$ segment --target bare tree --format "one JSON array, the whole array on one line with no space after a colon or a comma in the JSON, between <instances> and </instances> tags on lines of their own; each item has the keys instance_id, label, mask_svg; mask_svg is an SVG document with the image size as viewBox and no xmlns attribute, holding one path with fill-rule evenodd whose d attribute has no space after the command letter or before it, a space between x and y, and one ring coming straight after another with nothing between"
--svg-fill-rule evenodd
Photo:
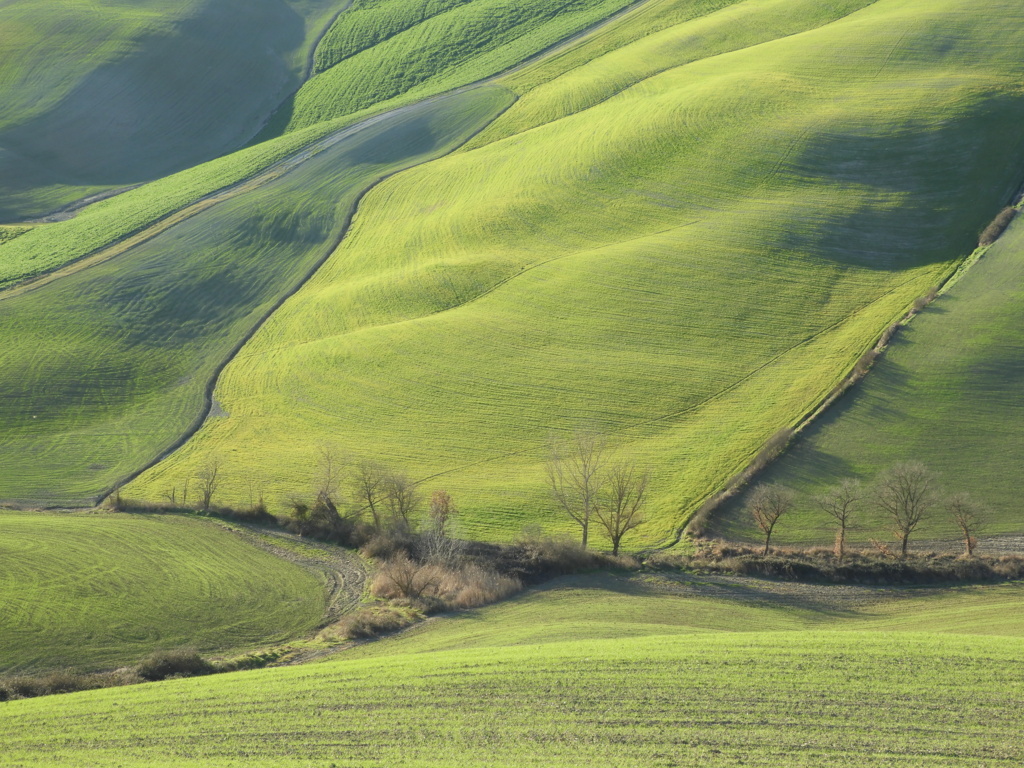
<instances>
[{"instance_id":1,"label":"bare tree","mask_svg":"<svg viewBox=\"0 0 1024 768\"><path fill-rule=\"evenodd\" d=\"M429 513L432 523L432 527L442 536L447 536L449 526L457 514L458 510L450 494L443 490L437 490L432 494L429 507Z\"/></svg>"},{"instance_id":2,"label":"bare tree","mask_svg":"<svg viewBox=\"0 0 1024 768\"><path fill-rule=\"evenodd\" d=\"M893 535L900 543L900 557L906 557L909 537L929 513L936 503L936 482L933 474L920 462L905 462L895 464L878 479L874 492L875 504L889 519L893 527Z\"/></svg>"},{"instance_id":3,"label":"bare tree","mask_svg":"<svg viewBox=\"0 0 1024 768\"><path fill-rule=\"evenodd\" d=\"M780 518L794 506L794 494L790 489L778 484L760 484L753 489L746 507L765 536L764 555L769 553L770 541L774 528Z\"/></svg>"},{"instance_id":4,"label":"bare tree","mask_svg":"<svg viewBox=\"0 0 1024 768\"><path fill-rule=\"evenodd\" d=\"M354 467L350 475L350 488L356 509L360 511L369 510L375 530L382 530L383 526L385 484L388 474L387 469L377 462L369 461L364 461Z\"/></svg>"},{"instance_id":5,"label":"bare tree","mask_svg":"<svg viewBox=\"0 0 1024 768\"><path fill-rule=\"evenodd\" d=\"M212 499L218 487L218 477L220 470L220 461L216 458L211 458L199 471L196 476L200 486L201 502L201 510L205 512L209 511Z\"/></svg>"},{"instance_id":6,"label":"bare tree","mask_svg":"<svg viewBox=\"0 0 1024 768\"><path fill-rule=\"evenodd\" d=\"M248 494L249 510L266 512L265 493L265 487L263 477L256 472L251 470L246 474L246 483Z\"/></svg>"},{"instance_id":7,"label":"bare tree","mask_svg":"<svg viewBox=\"0 0 1024 768\"><path fill-rule=\"evenodd\" d=\"M315 479L315 501L314 506L322 507L340 518L337 505L343 470L343 466L332 449L328 446L324 445L318 449L317 463Z\"/></svg>"},{"instance_id":8,"label":"bare tree","mask_svg":"<svg viewBox=\"0 0 1024 768\"><path fill-rule=\"evenodd\" d=\"M960 530L964 540L965 549L964 556L969 558L973 556L974 550L977 545L977 537L984 529L986 510L966 493L960 493L951 497L947 503L947 508L954 521Z\"/></svg>"},{"instance_id":9,"label":"bare tree","mask_svg":"<svg viewBox=\"0 0 1024 768\"><path fill-rule=\"evenodd\" d=\"M390 471L385 476L382 488L382 496L385 507L389 514L389 523L394 526L410 530L412 519L420 508L422 497L415 484L407 474L399 471Z\"/></svg>"},{"instance_id":10,"label":"bare tree","mask_svg":"<svg viewBox=\"0 0 1024 768\"><path fill-rule=\"evenodd\" d=\"M591 431L581 430L575 433L572 440L565 443L553 443L546 466L548 482L554 502L561 511L580 526L582 535L582 547L587 548L590 522L599 504L599 494L603 478L606 445L602 436Z\"/></svg>"},{"instance_id":11,"label":"bare tree","mask_svg":"<svg viewBox=\"0 0 1024 768\"><path fill-rule=\"evenodd\" d=\"M841 563L845 554L845 540L847 531L850 527L852 514L863 497L863 490L861 485L858 481L848 478L841 481L839 485L830 488L815 498L816 502L821 510L835 521L837 528L834 549L834 553Z\"/></svg>"},{"instance_id":12,"label":"bare tree","mask_svg":"<svg viewBox=\"0 0 1024 768\"><path fill-rule=\"evenodd\" d=\"M646 501L646 491L648 483L648 473L639 471L632 462L619 462L612 465L606 474L606 481L602 492L603 500L594 510L597 517L613 545L613 555L618 556L621 541L626 534L644 524L645 520L642 513L642 508Z\"/></svg>"}]
</instances>

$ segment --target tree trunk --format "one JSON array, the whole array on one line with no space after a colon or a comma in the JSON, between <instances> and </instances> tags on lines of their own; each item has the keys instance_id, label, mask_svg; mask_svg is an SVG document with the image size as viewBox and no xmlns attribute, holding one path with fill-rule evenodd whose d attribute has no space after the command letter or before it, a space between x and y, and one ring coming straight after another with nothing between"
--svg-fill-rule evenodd
<instances>
[{"instance_id":1,"label":"tree trunk","mask_svg":"<svg viewBox=\"0 0 1024 768\"><path fill-rule=\"evenodd\" d=\"M588 545L588 529L589 525L586 521L582 526L582 548L586 549Z\"/></svg>"},{"instance_id":2,"label":"tree trunk","mask_svg":"<svg viewBox=\"0 0 1024 768\"><path fill-rule=\"evenodd\" d=\"M908 544L909 534L903 533L901 541L901 557L904 558L906 557Z\"/></svg>"},{"instance_id":3,"label":"tree trunk","mask_svg":"<svg viewBox=\"0 0 1024 768\"><path fill-rule=\"evenodd\" d=\"M772 532L773 531L769 530L766 535L766 539L764 548L763 552L763 556L767 556L769 554L769 550L770 540Z\"/></svg>"},{"instance_id":4,"label":"tree trunk","mask_svg":"<svg viewBox=\"0 0 1024 768\"><path fill-rule=\"evenodd\" d=\"M620 537L618 537L613 539L613 556L616 557L618 556L620 543Z\"/></svg>"}]
</instances>

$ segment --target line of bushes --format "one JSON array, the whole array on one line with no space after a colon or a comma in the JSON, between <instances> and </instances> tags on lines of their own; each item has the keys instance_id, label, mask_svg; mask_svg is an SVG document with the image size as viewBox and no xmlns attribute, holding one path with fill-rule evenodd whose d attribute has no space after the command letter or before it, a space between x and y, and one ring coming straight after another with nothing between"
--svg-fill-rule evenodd
<instances>
[{"instance_id":1,"label":"line of bushes","mask_svg":"<svg viewBox=\"0 0 1024 768\"><path fill-rule=\"evenodd\" d=\"M130 685L164 680L199 676L262 667L280 658L280 652L273 651L260 654L252 654L224 661L213 661L206 659L191 649L158 650L134 666L105 672L91 673L81 673L68 670L59 670L37 675L16 675L0 678L0 702L56 694Z\"/></svg>"},{"instance_id":2,"label":"line of bushes","mask_svg":"<svg viewBox=\"0 0 1024 768\"><path fill-rule=\"evenodd\" d=\"M1024 557L1014 555L962 557L947 553L919 552L896 558L875 550L848 550L842 560L829 548L776 548L768 556L759 548L719 541L701 541L693 555L658 553L647 558L645 566L655 570L674 569L701 574L716 574L833 584L885 585L934 585L1001 582L1024 578Z\"/></svg>"}]
</instances>

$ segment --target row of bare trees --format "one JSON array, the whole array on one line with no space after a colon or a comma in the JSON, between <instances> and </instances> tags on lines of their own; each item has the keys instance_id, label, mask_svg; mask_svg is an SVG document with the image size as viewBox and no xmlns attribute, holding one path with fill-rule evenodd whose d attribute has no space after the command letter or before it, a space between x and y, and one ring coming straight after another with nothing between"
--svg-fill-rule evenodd
<instances>
[{"instance_id":1,"label":"row of bare trees","mask_svg":"<svg viewBox=\"0 0 1024 768\"><path fill-rule=\"evenodd\" d=\"M337 531L346 524L365 523L376 531L391 529L412 530L423 511L424 495L407 473L373 460L347 461L328 447L321 447L317 453L312 485L312 497L293 496L289 501L292 519L300 530ZM189 507L189 487L198 491L197 508L204 512L209 512L222 477L221 462L215 457L202 466L193 477L186 480L179 496L177 487L164 494L170 505ZM432 529L446 538L458 511L447 491L439 490L432 493L426 510ZM254 475L247 479L250 511L266 513L263 483Z\"/></svg>"},{"instance_id":2,"label":"row of bare trees","mask_svg":"<svg viewBox=\"0 0 1024 768\"><path fill-rule=\"evenodd\" d=\"M580 528L582 548L588 547L592 524L600 527L618 556L624 537L644 524L649 476L632 461L612 456L603 434L579 429L570 439L552 443L546 465L549 489L556 509ZM328 447L319 448L312 486L312 498L292 497L289 502L292 521L300 532L338 533L342 528L362 522L376 530L412 530L423 509L424 497L416 482L407 474L379 462L345 460ZM164 495L172 506L188 506L190 483L198 492L198 509L209 512L222 477L220 461L215 458L206 463L184 484L180 497L176 487ZM450 495L442 490L432 494L427 511L431 529L440 541L448 538L457 510ZM254 474L247 479L250 510L266 514L263 484Z\"/></svg>"},{"instance_id":3,"label":"row of bare trees","mask_svg":"<svg viewBox=\"0 0 1024 768\"><path fill-rule=\"evenodd\" d=\"M936 511L944 509L960 531L964 544L964 555L972 558L987 515L986 509L964 492L943 499L935 475L919 462L904 462L895 464L880 475L873 484L866 486L854 479L846 479L814 498L815 505L836 527L834 553L841 562L845 554L847 535L865 511L872 508L888 521L891 533L898 543L900 557L906 557L910 538L923 522L933 517ZM779 484L760 484L753 489L747 501L747 510L765 537L764 554L768 555L772 535L780 518L795 506L796 496L792 490Z\"/></svg>"},{"instance_id":4,"label":"row of bare trees","mask_svg":"<svg viewBox=\"0 0 1024 768\"><path fill-rule=\"evenodd\" d=\"M631 461L614 458L610 453L604 436L593 431L579 430L568 440L552 443L546 467L549 488L556 508L580 528L582 548L588 547L591 522L599 525L612 545L613 555L618 555L623 538L644 524L643 508L647 499L648 474Z\"/></svg>"}]
</instances>

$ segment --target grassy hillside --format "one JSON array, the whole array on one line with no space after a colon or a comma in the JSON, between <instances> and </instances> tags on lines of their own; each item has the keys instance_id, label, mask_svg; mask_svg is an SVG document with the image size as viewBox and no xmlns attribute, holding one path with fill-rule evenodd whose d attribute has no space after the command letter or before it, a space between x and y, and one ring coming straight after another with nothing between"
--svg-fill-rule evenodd
<instances>
[{"instance_id":1,"label":"grassy hillside","mask_svg":"<svg viewBox=\"0 0 1024 768\"><path fill-rule=\"evenodd\" d=\"M4 703L0 742L10 766L66 761L76 765L394 765L583 766L607 761L616 765L929 766L960 764L1015 765L1024 757L1022 731L1015 709L1024 690L1020 623L1003 637L918 633L914 606L958 599L957 593L899 600L906 631L842 631L844 618L811 611L738 605L729 599L694 597L607 581L533 594L515 602L432 623L412 633L320 664ZM1001 599L994 593L1021 590L1015 586L976 592L978 603Z\"/></svg>"},{"instance_id":2,"label":"grassy hillside","mask_svg":"<svg viewBox=\"0 0 1024 768\"><path fill-rule=\"evenodd\" d=\"M45 504L84 503L170 446L203 412L206 388L215 371L259 320L335 247L359 195L379 177L442 153L462 141L510 101L505 90L484 88L413 108L349 134L288 173L236 197L230 197L116 257L26 293L0 297L0 380L6 395L0 403L0 498Z\"/></svg>"},{"instance_id":3,"label":"grassy hillside","mask_svg":"<svg viewBox=\"0 0 1024 768\"><path fill-rule=\"evenodd\" d=\"M307 49L342 0L100 0L11 0L0 7L0 222L34 216L101 188L139 183L196 163L236 147L251 138L278 104L300 84L305 69Z\"/></svg>"},{"instance_id":4,"label":"grassy hillside","mask_svg":"<svg viewBox=\"0 0 1024 768\"><path fill-rule=\"evenodd\" d=\"M322 618L327 597L322 583L304 569L251 546L215 524L178 517L144 517L110 514L56 514L0 512L0 674L65 667L87 670L109 668L136 662L155 649L192 646L213 652L247 648L282 641L311 630Z\"/></svg>"},{"instance_id":5,"label":"grassy hillside","mask_svg":"<svg viewBox=\"0 0 1024 768\"><path fill-rule=\"evenodd\" d=\"M548 438L589 422L652 470L649 541L666 537L705 497L747 462L776 430L793 423L837 382L881 329L950 271L1018 182L1024 156L1021 44L1024 26L1015 1L996 2L982 20L967 0L822 3L747 2L666 26L666 4L651 5L569 57L513 77L522 98L467 149L380 184L365 200L350 235L317 276L282 308L227 368L216 395L230 416L210 421L189 444L134 483L129 492L155 499L217 454L225 459L224 502L243 500L245 472L257 471L275 504L305 489L310 443L329 442L353 456L370 456L407 469L429 489L446 487L461 505L465 534L494 538L513 537L525 523L565 529L547 502L542 466Z\"/></svg>"},{"instance_id":6,"label":"grassy hillside","mask_svg":"<svg viewBox=\"0 0 1024 768\"><path fill-rule=\"evenodd\" d=\"M788 484L810 497L847 476L869 481L895 461L918 460L940 474L942 485L951 493L966 491L992 509L988 534L1024 533L1024 518L1017 481L1018 468L1024 455L1024 405L1019 397L1024 383L1024 277L1024 223L1018 221L951 289L902 330L863 383L841 400L764 476L766 480ZM779 541L828 541L828 526L806 497L796 516L779 524ZM749 536L752 532L739 502L725 511L714 526L724 535ZM955 527L943 511L937 509L934 519L923 522L919 535L924 538L955 537ZM885 522L869 507L862 512L860 530L854 533L859 539L884 538Z\"/></svg>"},{"instance_id":7,"label":"grassy hillside","mask_svg":"<svg viewBox=\"0 0 1024 768\"><path fill-rule=\"evenodd\" d=\"M317 48L315 65L318 72L276 114L261 136L269 137L351 113L403 95L423 97L494 75L629 5L631 0L357 0L350 11L340 15Z\"/></svg>"}]
</instances>

